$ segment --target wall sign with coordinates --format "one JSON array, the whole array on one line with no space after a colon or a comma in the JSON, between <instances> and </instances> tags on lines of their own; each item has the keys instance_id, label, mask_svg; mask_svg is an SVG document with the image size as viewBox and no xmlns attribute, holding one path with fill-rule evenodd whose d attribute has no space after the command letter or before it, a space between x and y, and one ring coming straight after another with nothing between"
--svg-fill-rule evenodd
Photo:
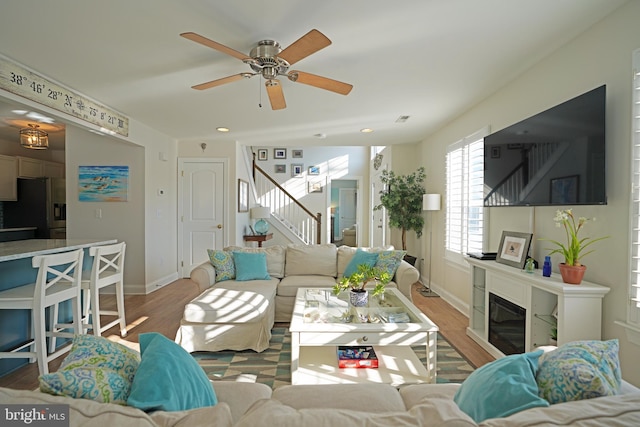
<instances>
[{"instance_id":1,"label":"wall sign with coordinates","mask_svg":"<svg viewBox=\"0 0 640 427\"><path fill-rule=\"evenodd\" d=\"M75 91L65 87L33 72L5 57L0 56L0 88L32 101L36 102L121 135L128 136L129 118Z\"/></svg>"}]
</instances>

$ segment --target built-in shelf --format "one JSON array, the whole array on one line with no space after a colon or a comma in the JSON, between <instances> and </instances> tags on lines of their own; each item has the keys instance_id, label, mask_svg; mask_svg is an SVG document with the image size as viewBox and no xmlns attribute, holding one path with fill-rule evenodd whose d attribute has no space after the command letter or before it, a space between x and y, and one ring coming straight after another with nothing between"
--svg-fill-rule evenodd
<instances>
[{"instance_id":1,"label":"built-in shelf","mask_svg":"<svg viewBox=\"0 0 640 427\"><path fill-rule=\"evenodd\" d=\"M549 343L552 329L557 328L557 345L576 340L601 339L602 317L602 300L609 291L608 287L584 281L579 285L571 285L563 283L558 273L545 278L538 269L531 275L522 270L498 263L492 260L479 260L472 258L465 258L471 267L471 306L467 334L495 357L500 357L504 354L489 342L488 331L488 311L489 292L497 295L527 310L525 330L525 351L529 351ZM549 314L558 312L556 316Z\"/></svg>"}]
</instances>

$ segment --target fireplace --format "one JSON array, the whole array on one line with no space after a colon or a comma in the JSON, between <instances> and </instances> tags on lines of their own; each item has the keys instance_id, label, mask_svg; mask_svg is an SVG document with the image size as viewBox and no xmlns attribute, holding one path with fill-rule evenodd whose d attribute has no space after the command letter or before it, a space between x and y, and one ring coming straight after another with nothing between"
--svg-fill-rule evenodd
<instances>
[{"instance_id":1,"label":"fireplace","mask_svg":"<svg viewBox=\"0 0 640 427\"><path fill-rule=\"evenodd\" d=\"M488 337L491 344L498 349L505 355L521 353L525 352L525 331L526 309L492 293L489 293L489 332Z\"/></svg>"}]
</instances>

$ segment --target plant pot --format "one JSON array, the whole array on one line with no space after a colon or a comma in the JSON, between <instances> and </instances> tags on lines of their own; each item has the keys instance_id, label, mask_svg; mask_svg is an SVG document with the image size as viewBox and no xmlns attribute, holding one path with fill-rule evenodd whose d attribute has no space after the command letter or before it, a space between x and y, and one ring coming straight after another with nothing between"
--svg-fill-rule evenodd
<instances>
[{"instance_id":1,"label":"plant pot","mask_svg":"<svg viewBox=\"0 0 640 427\"><path fill-rule=\"evenodd\" d=\"M583 265L579 266L571 266L564 263L559 263L559 269L564 283L571 284L579 285L583 278L586 268L587 267Z\"/></svg>"},{"instance_id":2,"label":"plant pot","mask_svg":"<svg viewBox=\"0 0 640 427\"><path fill-rule=\"evenodd\" d=\"M362 307L367 306L368 302L368 290L353 290L353 288L350 292L350 302L352 306L357 307Z\"/></svg>"}]
</instances>

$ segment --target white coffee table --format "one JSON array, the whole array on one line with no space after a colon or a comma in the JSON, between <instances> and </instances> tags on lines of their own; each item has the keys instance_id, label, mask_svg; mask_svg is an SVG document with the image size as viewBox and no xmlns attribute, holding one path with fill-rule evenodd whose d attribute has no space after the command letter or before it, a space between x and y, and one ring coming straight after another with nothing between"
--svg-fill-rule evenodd
<instances>
[{"instance_id":1,"label":"white coffee table","mask_svg":"<svg viewBox=\"0 0 640 427\"><path fill-rule=\"evenodd\" d=\"M396 289L386 288L384 300L370 296L368 307L357 308L349 306L346 292L337 297L333 296L330 289L300 288L297 293L290 329L291 333L291 364L292 384L326 384L372 382L395 385L436 382L437 326ZM355 346L369 345L373 346L379 361L379 368L338 368L337 349L338 345ZM426 349L426 362L424 366L412 349L413 345L424 345ZM410 321L405 323L390 323L389 318L398 317L398 313L406 313Z\"/></svg>"}]
</instances>

